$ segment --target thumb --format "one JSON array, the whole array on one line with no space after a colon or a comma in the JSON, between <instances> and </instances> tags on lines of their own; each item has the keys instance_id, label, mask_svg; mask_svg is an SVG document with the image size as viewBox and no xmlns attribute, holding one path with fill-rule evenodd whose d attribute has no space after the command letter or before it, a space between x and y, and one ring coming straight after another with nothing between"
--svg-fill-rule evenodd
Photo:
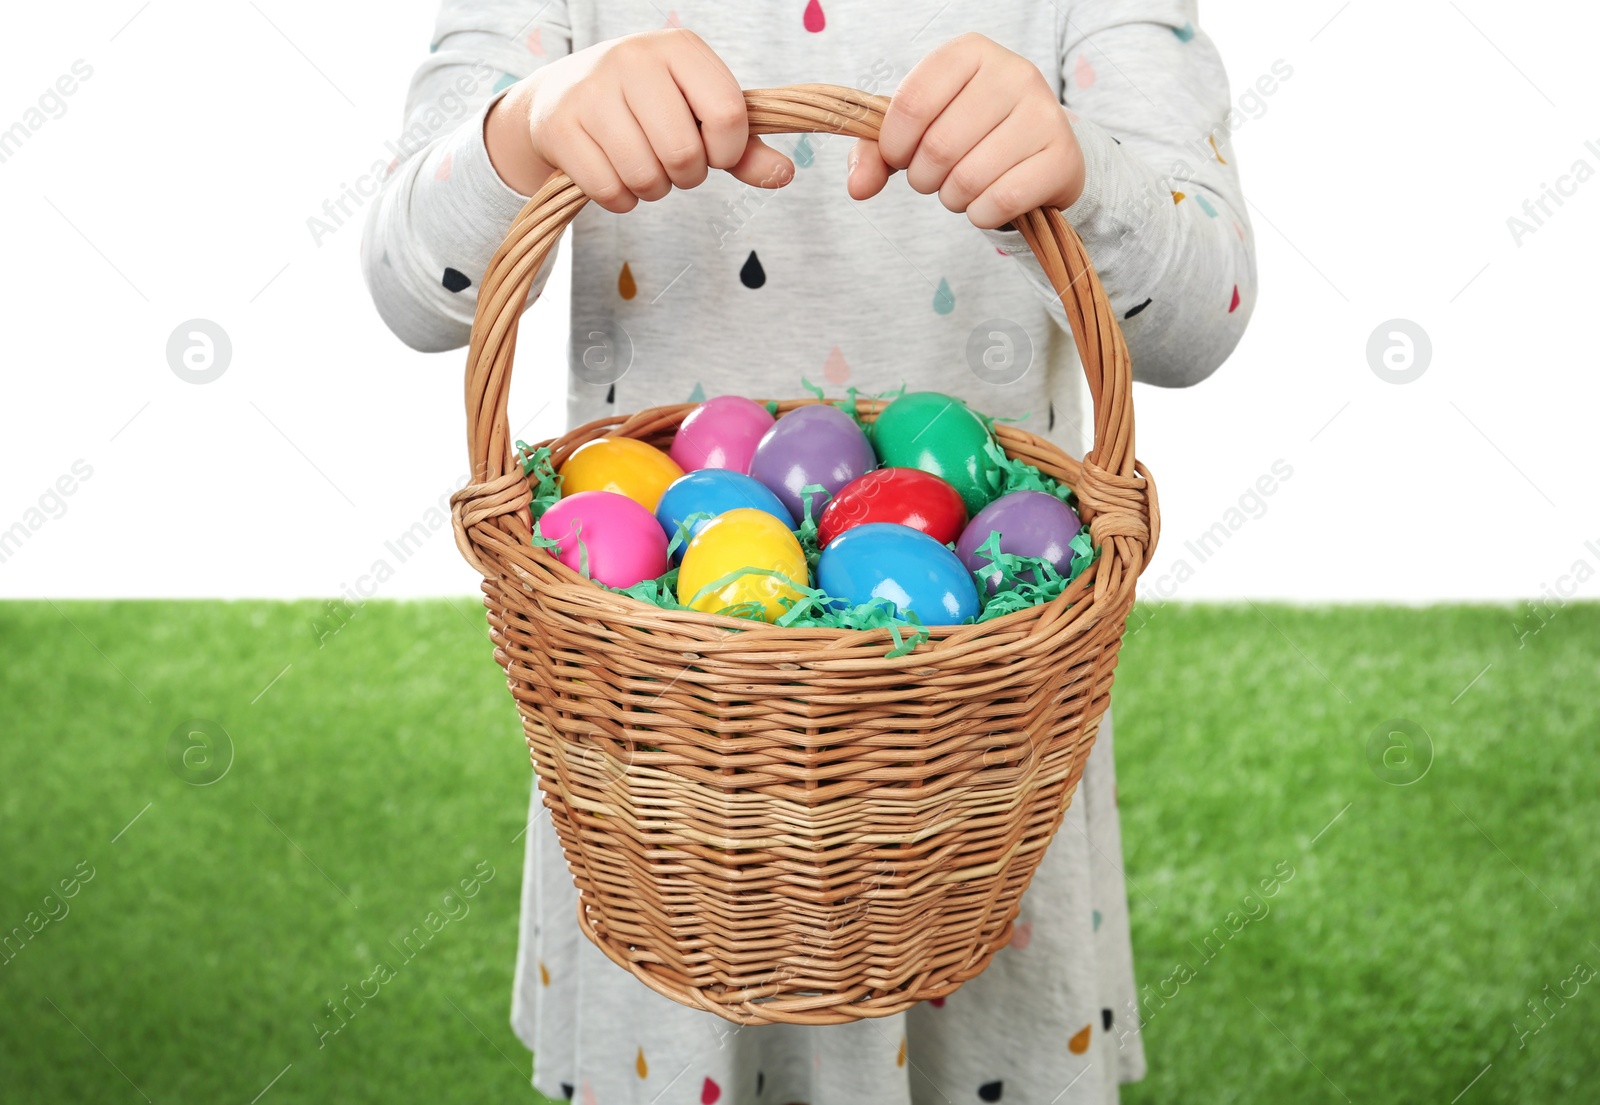
<instances>
[{"instance_id":1,"label":"thumb","mask_svg":"<svg viewBox=\"0 0 1600 1105\"><path fill-rule=\"evenodd\" d=\"M739 161L727 171L737 179L749 185L764 188L778 188L792 181L795 170L792 161L780 152L770 147L757 136L751 136Z\"/></svg>"},{"instance_id":2,"label":"thumb","mask_svg":"<svg viewBox=\"0 0 1600 1105\"><path fill-rule=\"evenodd\" d=\"M876 195L885 187L892 170L882 158L878 142L867 139L859 139L848 156L847 186L849 195L855 200L864 200Z\"/></svg>"}]
</instances>

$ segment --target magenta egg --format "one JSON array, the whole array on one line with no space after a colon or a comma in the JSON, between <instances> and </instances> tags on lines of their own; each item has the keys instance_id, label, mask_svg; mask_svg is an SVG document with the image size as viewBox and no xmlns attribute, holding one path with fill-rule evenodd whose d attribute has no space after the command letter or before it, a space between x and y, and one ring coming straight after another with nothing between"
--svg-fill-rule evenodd
<instances>
[{"instance_id":1,"label":"magenta egg","mask_svg":"<svg viewBox=\"0 0 1600 1105\"><path fill-rule=\"evenodd\" d=\"M731 470L747 475L758 443L774 424L775 419L764 405L740 396L727 395L714 397L700 404L683 419L670 446L669 455L686 472L709 468Z\"/></svg>"},{"instance_id":2,"label":"magenta egg","mask_svg":"<svg viewBox=\"0 0 1600 1105\"><path fill-rule=\"evenodd\" d=\"M653 513L632 498L613 492L595 490L579 492L555 502L538 520L539 535L559 541L551 551L571 569L582 574L586 555L589 577L612 587L626 587L662 575L667 569L667 538Z\"/></svg>"}]
</instances>

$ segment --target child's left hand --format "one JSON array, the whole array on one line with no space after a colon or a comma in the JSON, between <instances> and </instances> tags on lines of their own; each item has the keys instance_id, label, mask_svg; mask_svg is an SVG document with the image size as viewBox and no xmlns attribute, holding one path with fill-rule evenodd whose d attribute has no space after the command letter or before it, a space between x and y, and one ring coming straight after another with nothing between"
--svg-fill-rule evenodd
<instances>
[{"instance_id":1,"label":"child's left hand","mask_svg":"<svg viewBox=\"0 0 1600 1105\"><path fill-rule=\"evenodd\" d=\"M951 212L964 212L976 227L992 230L1041 205L1067 208L1083 193L1085 175L1083 156L1064 107L1038 66L980 34L969 32L927 54L902 81L892 98L877 142L859 139L849 157L848 190L853 199L866 199L881 191L892 171L906 170L908 183L920 194L936 193Z\"/></svg>"}]
</instances>

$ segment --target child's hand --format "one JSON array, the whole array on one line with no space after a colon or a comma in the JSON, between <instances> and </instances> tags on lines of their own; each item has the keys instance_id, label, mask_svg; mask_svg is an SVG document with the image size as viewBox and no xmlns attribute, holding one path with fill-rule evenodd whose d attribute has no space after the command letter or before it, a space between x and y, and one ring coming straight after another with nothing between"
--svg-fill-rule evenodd
<instances>
[{"instance_id":1,"label":"child's hand","mask_svg":"<svg viewBox=\"0 0 1600 1105\"><path fill-rule=\"evenodd\" d=\"M919 194L937 193L950 211L965 212L974 226L992 230L1039 206L1069 207L1084 190L1084 159L1062 103L1040 70L1031 62L979 34L969 33L936 48L915 66L894 92L877 142L860 140L851 152L848 191L858 201L880 193L892 171L906 169L908 182Z\"/></svg>"},{"instance_id":2,"label":"child's hand","mask_svg":"<svg viewBox=\"0 0 1600 1105\"><path fill-rule=\"evenodd\" d=\"M532 194L556 168L566 173L594 201L611 212L628 212L641 200L658 200L673 187L692 188L706 180L709 168L724 169L746 184L776 189L793 178L793 162L750 134L742 89L727 66L694 32L675 28L648 32L600 43L546 66L513 86L491 110L485 124L485 138L491 161L503 180L522 194Z\"/></svg>"}]
</instances>

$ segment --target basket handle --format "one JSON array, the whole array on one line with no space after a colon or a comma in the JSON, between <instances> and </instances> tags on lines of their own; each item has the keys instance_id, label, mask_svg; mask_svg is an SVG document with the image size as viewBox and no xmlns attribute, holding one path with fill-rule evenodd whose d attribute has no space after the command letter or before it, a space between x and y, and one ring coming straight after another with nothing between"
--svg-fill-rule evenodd
<instances>
[{"instance_id":1,"label":"basket handle","mask_svg":"<svg viewBox=\"0 0 1600 1105\"><path fill-rule=\"evenodd\" d=\"M1014 221L1057 292L1065 308L1091 393L1094 412L1093 447L1084 458L1077 493L1081 513L1097 546L1111 540L1126 572L1102 573L1095 589L1131 587L1152 548L1153 489L1143 465L1135 461L1131 363L1119 324L1077 234L1055 208L1041 207ZM475 482L456 494L458 542L471 563L482 568L463 532L492 518L510 533L527 509L529 490L519 462L512 455L507 406L518 323L534 279L558 238L589 199L569 177L557 170L526 204L491 260L480 288L465 378L468 450ZM890 99L841 86L810 84L744 91L751 134L819 132L876 140Z\"/></svg>"}]
</instances>

